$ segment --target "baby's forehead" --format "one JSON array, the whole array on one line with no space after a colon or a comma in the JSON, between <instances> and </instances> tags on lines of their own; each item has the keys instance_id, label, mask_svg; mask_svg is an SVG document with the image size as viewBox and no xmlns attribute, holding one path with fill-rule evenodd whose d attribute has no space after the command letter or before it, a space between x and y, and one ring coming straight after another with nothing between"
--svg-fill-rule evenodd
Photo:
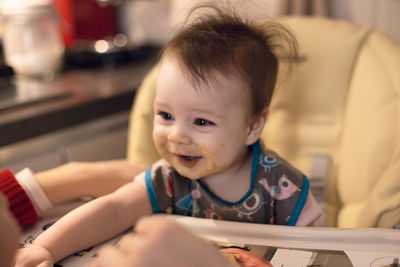
<instances>
[{"instance_id":1,"label":"baby's forehead","mask_svg":"<svg viewBox=\"0 0 400 267\"><path fill-rule=\"evenodd\" d=\"M225 72L214 70L209 70L203 73L203 76L199 76L187 70L181 68L180 76L187 81L190 86L187 90L193 90L198 94L204 97L208 95L212 95L215 93L232 97L237 97L241 99L246 98L250 95L250 91L249 86L242 81L238 75L235 75L229 72Z\"/></svg>"},{"instance_id":2,"label":"baby's forehead","mask_svg":"<svg viewBox=\"0 0 400 267\"><path fill-rule=\"evenodd\" d=\"M232 81L236 83L242 83L245 85L244 79L238 70L231 64L227 62L218 67L205 63L196 65L187 63L187 61L181 60L179 56L178 57L174 51L170 51L163 54L161 61L161 66L167 65L179 71L182 76L186 79L189 80L194 87L205 87L212 88L219 87L228 81ZM204 60L205 62L208 60Z\"/></svg>"},{"instance_id":3,"label":"baby's forehead","mask_svg":"<svg viewBox=\"0 0 400 267\"><path fill-rule=\"evenodd\" d=\"M223 70L212 68L208 69L204 68L200 70L184 65L176 56L164 56L161 62L160 72L164 72L160 76L166 77L171 82L171 74L177 79L172 81L174 83L179 81L177 80L184 80L188 86L187 90L192 90L201 97L212 97L216 94L221 95L230 100L238 104L241 103L249 103L248 100L252 98L251 91L249 85L245 83L240 74L233 68L227 68ZM168 89L163 86L163 90Z\"/></svg>"}]
</instances>

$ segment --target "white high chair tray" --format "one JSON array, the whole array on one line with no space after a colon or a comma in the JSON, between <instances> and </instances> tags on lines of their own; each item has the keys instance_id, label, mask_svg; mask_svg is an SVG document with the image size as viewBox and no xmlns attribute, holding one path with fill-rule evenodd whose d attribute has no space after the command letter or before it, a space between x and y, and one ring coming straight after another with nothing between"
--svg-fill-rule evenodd
<instances>
[{"instance_id":1,"label":"white high chair tray","mask_svg":"<svg viewBox=\"0 0 400 267\"><path fill-rule=\"evenodd\" d=\"M338 266L344 267L348 266L361 267L394 267L394 262L400 259L400 230L376 228L351 229L318 227L299 227L243 223L176 216L170 216L170 218L180 223L190 231L206 239L223 242L246 244L250 247L255 246L259 251L260 246L267 248L278 248L270 261L273 266L287 267L292 266L319 266L323 267Z\"/></svg>"},{"instance_id":2,"label":"white high chair tray","mask_svg":"<svg viewBox=\"0 0 400 267\"><path fill-rule=\"evenodd\" d=\"M193 233L210 241L244 245L252 252L269 260L274 267L310 267L314 266L325 267L368 267L397 267L396 260L400 260L400 230L372 228L358 229L346 229L318 227L299 227L268 225L212 220L173 215L155 215L159 216L165 216L169 219L174 220ZM57 208L50 212L36 224L24 230L21 246L29 246L36 237L69 210L80 205L76 203L71 203ZM131 231L127 231L101 244L63 259L54 266L63 267L85 266L91 262L100 248L105 245L116 245L122 236Z\"/></svg>"}]
</instances>

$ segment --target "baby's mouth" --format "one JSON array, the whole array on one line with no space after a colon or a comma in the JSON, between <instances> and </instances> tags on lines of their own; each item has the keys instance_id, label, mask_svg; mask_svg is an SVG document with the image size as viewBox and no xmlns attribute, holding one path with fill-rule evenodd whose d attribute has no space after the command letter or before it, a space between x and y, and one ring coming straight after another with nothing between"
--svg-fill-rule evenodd
<instances>
[{"instance_id":1,"label":"baby's mouth","mask_svg":"<svg viewBox=\"0 0 400 267\"><path fill-rule=\"evenodd\" d=\"M194 156L180 155L176 155L179 160L180 163L186 167L192 168L201 158L200 156Z\"/></svg>"}]
</instances>

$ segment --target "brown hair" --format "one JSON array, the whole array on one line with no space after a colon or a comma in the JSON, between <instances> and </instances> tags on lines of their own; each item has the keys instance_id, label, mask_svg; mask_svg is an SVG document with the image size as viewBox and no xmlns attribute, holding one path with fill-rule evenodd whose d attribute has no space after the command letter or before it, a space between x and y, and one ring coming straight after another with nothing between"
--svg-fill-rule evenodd
<instances>
[{"instance_id":1,"label":"brown hair","mask_svg":"<svg viewBox=\"0 0 400 267\"><path fill-rule=\"evenodd\" d=\"M281 25L275 22L266 20L262 23L252 23L236 15L228 14L213 6L206 6L217 10L216 14L210 15L203 15L184 28L168 42L164 48L163 55L172 55L177 61L186 75L196 83L204 82L209 83L213 81L213 72L218 72L225 76L237 75L242 82L247 85L251 92L252 114L258 116L269 105L276 85L279 67L278 54L286 59L295 59L297 55L297 42L291 33Z\"/></svg>"}]
</instances>

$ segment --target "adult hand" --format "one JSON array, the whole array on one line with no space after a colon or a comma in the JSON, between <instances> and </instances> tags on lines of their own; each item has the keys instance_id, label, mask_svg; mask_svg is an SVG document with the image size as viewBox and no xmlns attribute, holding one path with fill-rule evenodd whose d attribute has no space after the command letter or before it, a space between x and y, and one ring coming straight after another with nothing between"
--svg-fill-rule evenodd
<instances>
[{"instance_id":1,"label":"adult hand","mask_svg":"<svg viewBox=\"0 0 400 267\"><path fill-rule=\"evenodd\" d=\"M21 249L17 252L15 263L15 267L53 267L54 261L53 257L50 252L48 252L45 248L38 246L34 245L30 245L29 247Z\"/></svg>"},{"instance_id":2,"label":"adult hand","mask_svg":"<svg viewBox=\"0 0 400 267\"><path fill-rule=\"evenodd\" d=\"M0 266L10 266L13 261L14 255L20 243L18 242L20 234L20 230L17 224L17 222L13 217L9 210L9 206L7 200L0 191Z\"/></svg>"},{"instance_id":3,"label":"adult hand","mask_svg":"<svg viewBox=\"0 0 400 267\"><path fill-rule=\"evenodd\" d=\"M98 256L91 267L104 267L108 266L127 267L138 267L142 266L150 267L154 266L177 267L181 266L190 267L201 267L205 266L212 267L223 267L234 266L231 262L219 253L215 247L206 241L199 238L193 235L174 222L156 216L143 218L139 220L135 227L135 234L125 236L120 242L118 247L106 247L99 251Z\"/></svg>"}]
</instances>

